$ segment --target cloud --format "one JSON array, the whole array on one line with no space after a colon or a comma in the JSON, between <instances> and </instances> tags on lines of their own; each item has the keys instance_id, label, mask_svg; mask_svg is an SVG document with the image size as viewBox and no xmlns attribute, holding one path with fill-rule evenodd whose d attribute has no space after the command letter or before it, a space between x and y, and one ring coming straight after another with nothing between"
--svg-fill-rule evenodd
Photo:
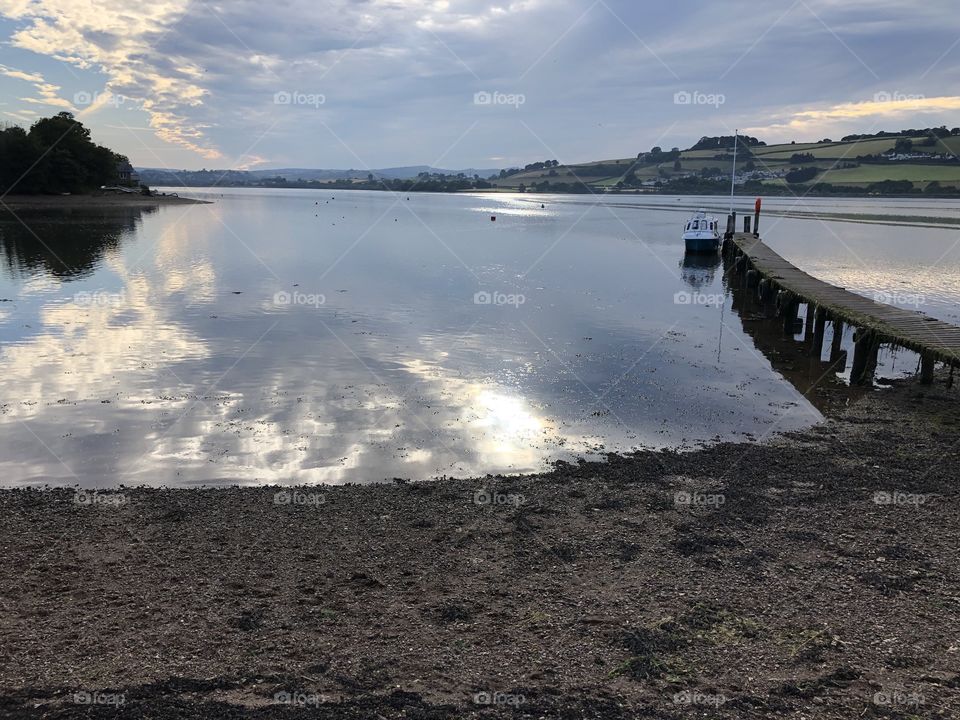
<instances>
[{"instance_id":1,"label":"cloud","mask_svg":"<svg viewBox=\"0 0 960 720\"><path fill-rule=\"evenodd\" d=\"M21 97L20 100L29 104L51 106L74 112L73 104L60 97L58 93L61 88L57 85L47 82L40 73L30 73L0 65L0 75L29 82L34 85L39 97Z\"/></svg>"},{"instance_id":2,"label":"cloud","mask_svg":"<svg viewBox=\"0 0 960 720\"><path fill-rule=\"evenodd\" d=\"M190 4L188 0L162 0L132 5L103 0L0 0L0 13L24 24L11 37L12 46L49 56L84 69L93 68L107 75L106 89L113 94L138 100L151 119L150 124L161 139L180 145L206 158L215 159L222 156L205 135L203 125L192 122L182 108L200 105L207 92L195 81L203 72L191 62L182 58L172 63L158 55L154 49L157 43L186 12ZM41 103L58 104L49 94L41 93Z\"/></svg>"},{"instance_id":3,"label":"cloud","mask_svg":"<svg viewBox=\"0 0 960 720\"><path fill-rule=\"evenodd\" d=\"M5 111L4 114L15 119L20 123L29 124L33 122L38 118L38 114L36 112L29 110L22 110L20 111Z\"/></svg>"},{"instance_id":4,"label":"cloud","mask_svg":"<svg viewBox=\"0 0 960 720\"><path fill-rule=\"evenodd\" d=\"M908 97L898 98L895 93L877 93L884 98L871 101L844 103L822 108L799 110L777 118L767 125L744 128L744 132L755 135L769 133L794 132L799 137L809 138L830 128L849 126L862 126L864 120L871 120L870 127L880 127L884 120L914 123L919 115L942 115L946 121L948 114L960 110L960 96L926 97Z\"/></svg>"},{"instance_id":5,"label":"cloud","mask_svg":"<svg viewBox=\"0 0 960 720\"><path fill-rule=\"evenodd\" d=\"M160 139L182 147L209 161L226 157L210 132L222 121L250 127L250 120L265 120L277 108L264 108L265 100L284 87L296 88L319 82L348 55L362 67L411 58L410 47L400 47L411 33L465 32L488 35L493 24L540 6L544 0L517 0L492 7L480 1L397 0L331 0L320 5L308 0L293 0L265 14L262 3L239 0L221 6L180 0L157 0L136 5L109 0L0 0L0 13L19 23L11 39L12 46L54 58L77 67L96 70L106 75L105 94L133 99L149 116L149 124ZM70 109L69 103L46 92L32 102ZM101 101L83 111L88 118L104 105ZM87 87L83 91L96 98L101 90ZM40 80L38 76L20 73L21 79ZM210 108L211 100L230 109Z\"/></svg>"},{"instance_id":6,"label":"cloud","mask_svg":"<svg viewBox=\"0 0 960 720\"><path fill-rule=\"evenodd\" d=\"M441 156L450 167L478 166L493 157L525 162L561 152L564 162L631 155L655 145L681 145L749 123L772 132L824 135L832 125L865 121L871 108L843 109L867 87L903 88L933 97L956 85L960 21L947 0L932 0L915 9L892 0L810 0L759 5L751 0L732 0L724 4L692 0L679 11L677 5L616 0L365 0L281 0L264 9L263 0L234 0L218 3L165 0L135 4L104 0L0 0L0 15L11 19L10 53L21 52L13 78L34 83L39 93L13 110L66 103L41 87L54 57L88 78L99 72L104 80L75 88L92 96L122 97L147 114L121 123L106 103L83 104L82 118L125 154L147 152L138 135L109 128L147 125L168 147L149 150L148 163L220 167L259 164L265 156L275 166L375 167L428 163ZM524 94L523 111L476 107L471 98L478 91ZM672 98L680 90L723 94L729 102L722 108L677 107ZM913 124L916 115L937 115L934 106L889 105L878 109L875 117ZM325 97L324 103L278 103L274 97L281 93Z\"/></svg>"},{"instance_id":7,"label":"cloud","mask_svg":"<svg viewBox=\"0 0 960 720\"><path fill-rule=\"evenodd\" d=\"M41 83L45 82L42 75L35 73L29 73L15 69L0 65L0 75L8 77L22 80L33 83Z\"/></svg>"}]
</instances>

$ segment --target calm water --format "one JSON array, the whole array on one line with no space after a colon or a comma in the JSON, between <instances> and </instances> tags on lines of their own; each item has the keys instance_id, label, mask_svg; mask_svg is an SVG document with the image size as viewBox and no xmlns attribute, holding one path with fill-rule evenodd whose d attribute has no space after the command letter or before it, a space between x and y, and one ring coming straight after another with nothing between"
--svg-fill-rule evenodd
<instances>
[{"instance_id":1,"label":"calm water","mask_svg":"<svg viewBox=\"0 0 960 720\"><path fill-rule=\"evenodd\" d=\"M547 461L639 447L686 447L722 439L754 439L820 421L818 393L802 394L818 371L790 355L799 341L774 332L725 285L720 260L685 259L679 229L691 207L723 207L724 200L696 198L392 195L387 193L235 190L193 193L216 203L141 211L20 214L28 229L11 217L0 218L0 343L0 482L7 485L58 483L86 485L355 482L539 470ZM772 216L764 219L764 237L783 254L810 272L864 294L887 293L891 299L960 324L960 232L955 226L919 227ZM954 204L934 201L809 201L802 209L783 199L767 205L772 210L941 218L916 225L960 219ZM884 353L881 374L914 372L915 355Z\"/></svg>"}]
</instances>

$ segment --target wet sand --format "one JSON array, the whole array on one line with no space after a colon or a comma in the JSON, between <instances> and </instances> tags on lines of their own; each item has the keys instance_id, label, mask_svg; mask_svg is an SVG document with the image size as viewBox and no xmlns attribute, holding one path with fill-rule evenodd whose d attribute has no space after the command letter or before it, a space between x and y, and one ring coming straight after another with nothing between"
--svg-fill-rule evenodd
<instances>
[{"instance_id":1,"label":"wet sand","mask_svg":"<svg viewBox=\"0 0 960 720\"><path fill-rule=\"evenodd\" d=\"M381 718L951 718L960 716L960 503L960 390L940 383L931 389L905 382L867 396L820 426L761 444L724 444L691 453L649 452L599 463L563 464L547 475L368 486L186 490L133 489L78 495L69 490L0 491L0 715L12 717Z\"/></svg>"}]
</instances>

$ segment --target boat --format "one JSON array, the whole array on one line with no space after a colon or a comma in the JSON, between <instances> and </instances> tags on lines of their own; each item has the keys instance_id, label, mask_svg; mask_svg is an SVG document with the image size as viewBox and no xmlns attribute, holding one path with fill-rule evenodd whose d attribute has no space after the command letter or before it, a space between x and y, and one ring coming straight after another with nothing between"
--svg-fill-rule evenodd
<instances>
[{"instance_id":1,"label":"boat","mask_svg":"<svg viewBox=\"0 0 960 720\"><path fill-rule=\"evenodd\" d=\"M685 225L683 236L687 252L717 252L720 245L721 237L719 230L719 223L716 217L707 215L705 210L701 208L694 213Z\"/></svg>"}]
</instances>

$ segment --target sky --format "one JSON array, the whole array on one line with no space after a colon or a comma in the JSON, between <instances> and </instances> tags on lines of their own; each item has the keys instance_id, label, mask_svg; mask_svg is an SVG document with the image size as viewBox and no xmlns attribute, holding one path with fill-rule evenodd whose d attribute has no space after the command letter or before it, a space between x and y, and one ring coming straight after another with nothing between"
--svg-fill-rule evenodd
<instances>
[{"instance_id":1,"label":"sky","mask_svg":"<svg viewBox=\"0 0 960 720\"><path fill-rule=\"evenodd\" d=\"M96 141L130 157L136 166L200 169L298 167L367 169L420 164L444 168L500 168L553 158L568 163L633 156L655 146L687 148L703 135L732 134L736 127L767 142L802 141L903 128L960 125L960 17L954 0L907 3L900 0L506 0L487 2L475 0L155 0L139 3L110 0L0 0L0 122L27 126L38 118L68 109L90 128Z\"/></svg>"}]
</instances>

